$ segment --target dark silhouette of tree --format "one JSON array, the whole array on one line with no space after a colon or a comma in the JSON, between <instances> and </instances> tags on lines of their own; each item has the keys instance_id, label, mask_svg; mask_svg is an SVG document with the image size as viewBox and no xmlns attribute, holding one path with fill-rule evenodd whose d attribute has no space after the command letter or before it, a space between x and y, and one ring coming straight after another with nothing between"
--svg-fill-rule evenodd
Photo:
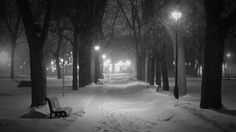
<instances>
[{"instance_id":1,"label":"dark silhouette of tree","mask_svg":"<svg viewBox=\"0 0 236 132\"><path fill-rule=\"evenodd\" d=\"M83 87L91 83L91 67L90 69L91 63L91 51L93 48L93 38L97 36L99 32L99 28L101 24L103 16L107 2L107 0L101 0L91 1L93 0L88 1L84 0L79 6L79 12L78 17L80 18L79 23L79 34L78 32L79 38L79 87Z\"/></svg>"},{"instance_id":2,"label":"dark silhouette of tree","mask_svg":"<svg viewBox=\"0 0 236 132\"><path fill-rule=\"evenodd\" d=\"M142 44L142 1L140 0L133 0L125 1L117 0L117 3L125 19L128 26L129 27L134 38L135 44L136 50L135 48L136 54L136 63L137 79L140 80L145 80L145 71L145 66L143 54L145 54L145 50L141 50L143 49Z\"/></svg>"},{"instance_id":3,"label":"dark silhouette of tree","mask_svg":"<svg viewBox=\"0 0 236 132\"><path fill-rule=\"evenodd\" d=\"M148 60L153 60L153 57L155 57L154 62L149 63L151 69L147 71L151 75L148 75L149 77L150 84L153 85L154 76L153 73L156 73L155 78L156 76L156 84L160 86L161 86L161 78L162 76L163 84L163 90L169 91L168 70L168 63L167 53L171 51L167 50L170 49L170 44L172 43L169 32L168 31L162 22L161 19L162 8L164 8L166 3L165 2L161 4L159 1L147 0L145 2L144 0L143 15L145 28L144 31L144 43L146 43L146 48L149 53L151 57L148 58ZM156 64L156 68L152 68L155 66Z\"/></svg>"},{"instance_id":4,"label":"dark silhouette of tree","mask_svg":"<svg viewBox=\"0 0 236 132\"><path fill-rule=\"evenodd\" d=\"M6 25L10 40L11 55L10 72L10 78L13 79L14 79L14 73L15 51L17 44L17 40L22 34L23 30L23 26L21 22L21 19L20 14L17 9L16 6L16 4L14 0L1 0L0 3L0 9L2 13L2 15L5 25Z\"/></svg>"},{"instance_id":5,"label":"dark silhouette of tree","mask_svg":"<svg viewBox=\"0 0 236 132\"><path fill-rule=\"evenodd\" d=\"M201 95L201 100L200 107L206 109L212 108L217 109L218 109L222 108L221 95L221 89L222 71L222 67L224 51L224 42L227 34L229 30L236 22L236 8L228 10L225 8L228 4L223 0L204 0L204 4L206 13L206 42L204 50L204 60L203 75ZM235 5L235 1L233 0L232 1L229 5Z\"/></svg>"},{"instance_id":6,"label":"dark silhouette of tree","mask_svg":"<svg viewBox=\"0 0 236 132\"><path fill-rule=\"evenodd\" d=\"M55 4L53 0L50 0L44 3L45 2L42 3L46 4L44 19L42 25L34 18L39 17L37 16L33 16L39 12L33 14L33 10L31 10L29 1L27 0L16 0L16 2L19 8L22 18L25 29L25 32L27 37L30 55L30 59L31 79L31 84L32 100L31 107L41 106L42 105L46 104L45 99L47 95L46 88L47 90L46 83L46 72L43 53L43 48L45 44L49 29L51 17L52 16L53 6Z\"/></svg>"},{"instance_id":7,"label":"dark silhouette of tree","mask_svg":"<svg viewBox=\"0 0 236 132\"><path fill-rule=\"evenodd\" d=\"M56 61L56 62L57 78L60 79L62 78L60 63L60 57L63 58L64 58L64 55L62 55L62 51L66 49L63 47L68 47L72 45L66 45L65 42L71 42L71 40L70 36L72 29L73 31L71 23L67 17L61 12L57 12L54 18L54 20L50 30L50 32L56 35L57 42L56 47L55 49L51 51ZM62 8L58 8L62 6L57 6L57 9L54 10L59 10Z\"/></svg>"}]
</instances>

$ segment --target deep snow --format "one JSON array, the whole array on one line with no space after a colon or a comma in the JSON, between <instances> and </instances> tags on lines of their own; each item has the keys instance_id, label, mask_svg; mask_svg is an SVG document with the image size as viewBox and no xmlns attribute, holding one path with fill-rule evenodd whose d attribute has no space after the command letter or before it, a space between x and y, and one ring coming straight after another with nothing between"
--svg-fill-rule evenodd
<instances>
[{"instance_id":1,"label":"deep snow","mask_svg":"<svg viewBox=\"0 0 236 132\"><path fill-rule=\"evenodd\" d=\"M232 132L236 131L236 115L234 109L217 111L211 110L205 110L199 109L199 96L192 91L191 90L190 94L184 97L179 100L175 100L170 92L166 92L160 91L156 94L155 89L148 87L146 83L135 81L131 79L113 79L103 85L90 85L77 91L72 91L70 85L71 79L67 78L67 84L65 92L65 97L62 97L62 93L61 80L50 78L48 81L48 96L56 96L59 98L61 106L69 106L73 108L73 112L70 117L57 119L36 119L18 118L31 110L27 107L30 105L30 88L18 88L16 82L11 80L5 79L0 79L0 131L3 132L15 131L20 132L20 131L49 132L57 131L66 132L73 132L77 131L84 132L154 132L158 131L163 132L216 132L227 131ZM39 111L48 113L48 107L45 106L38 109ZM231 101L234 102L233 98Z\"/></svg>"}]
</instances>

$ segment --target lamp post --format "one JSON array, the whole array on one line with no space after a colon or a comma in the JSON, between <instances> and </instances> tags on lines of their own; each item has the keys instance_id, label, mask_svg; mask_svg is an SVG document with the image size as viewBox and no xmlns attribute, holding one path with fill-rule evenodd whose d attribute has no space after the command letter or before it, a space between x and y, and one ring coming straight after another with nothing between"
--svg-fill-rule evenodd
<instances>
[{"instance_id":1,"label":"lamp post","mask_svg":"<svg viewBox=\"0 0 236 132\"><path fill-rule=\"evenodd\" d=\"M99 54L100 46L96 46L94 47L95 53L95 84L97 84L99 76L100 65L99 62Z\"/></svg>"},{"instance_id":2,"label":"lamp post","mask_svg":"<svg viewBox=\"0 0 236 132\"><path fill-rule=\"evenodd\" d=\"M64 93L65 89L65 84L64 71L65 60L63 58L61 59L62 67L62 78L63 82L62 80L63 84L63 88L62 86L63 90L62 88L63 92L63 98L65 94L64 95L65 91Z\"/></svg>"},{"instance_id":3,"label":"lamp post","mask_svg":"<svg viewBox=\"0 0 236 132\"><path fill-rule=\"evenodd\" d=\"M174 11L171 13L171 17L174 19L175 23L175 41L176 45L175 50L175 81L174 92L174 96L177 100L179 98L179 94L178 79L178 33L177 24L179 23L177 23L180 18L181 18L182 14L182 13L178 11Z\"/></svg>"},{"instance_id":4,"label":"lamp post","mask_svg":"<svg viewBox=\"0 0 236 132\"><path fill-rule=\"evenodd\" d=\"M231 53L227 53L226 55L228 62L227 68L228 70L228 75L227 76L229 80L230 77L230 73L229 60L231 56ZM226 72L226 71L225 70L225 72Z\"/></svg>"}]
</instances>

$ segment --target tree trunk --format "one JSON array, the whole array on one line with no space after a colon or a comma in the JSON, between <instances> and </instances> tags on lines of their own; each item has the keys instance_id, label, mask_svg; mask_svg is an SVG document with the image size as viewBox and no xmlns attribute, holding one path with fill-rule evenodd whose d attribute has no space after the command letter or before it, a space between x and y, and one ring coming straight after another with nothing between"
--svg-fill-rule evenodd
<instances>
[{"instance_id":1,"label":"tree trunk","mask_svg":"<svg viewBox=\"0 0 236 132\"><path fill-rule=\"evenodd\" d=\"M33 18L34 17L32 12L30 8L30 3L26 0L16 0L16 2L18 6L21 13L22 18L25 29L25 31L28 42L30 53L30 62L31 78L31 82L32 102L31 107L41 106L46 104L45 99L47 97L47 93L46 88L47 90L46 83L46 72L43 54L43 47L44 47L50 25L50 22L53 10L54 0L51 0L47 1L47 2L44 21L42 26L42 30L35 30L35 26L40 27L39 25L35 24L35 22Z\"/></svg>"},{"instance_id":2,"label":"tree trunk","mask_svg":"<svg viewBox=\"0 0 236 132\"><path fill-rule=\"evenodd\" d=\"M91 82L96 83L95 80L95 52L93 49L91 52Z\"/></svg>"},{"instance_id":3,"label":"tree trunk","mask_svg":"<svg viewBox=\"0 0 236 132\"><path fill-rule=\"evenodd\" d=\"M156 86L157 84L160 88L161 86L161 74L160 65L160 61L157 57L155 65L156 69L155 67L156 77Z\"/></svg>"},{"instance_id":4,"label":"tree trunk","mask_svg":"<svg viewBox=\"0 0 236 132\"><path fill-rule=\"evenodd\" d=\"M72 86L72 90L78 90L77 79L77 67L78 61L77 63L78 59L78 32L75 26L74 28L74 32L73 30L74 36L73 51L73 73Z\"/></svg>"},{"instance_id":5,"label":"tree trunk","mask_svg":"<svg viewBox=\"0 0 236 132\"><path fill-rule=\"evenodd\" d=\"M30 53L30 63L31 75L31 79L32 91L31 89L32 97L32 102L31 107L39 106L44 105L46 104L45 99L47 97L46 82L46 73L44 59L43 54L43 50L38 50L34 49L33 51L31 48Z\"/></svg>"},{"instance_id":6,"label":"tree trunk","mask_svg":"<svg viewBox=\"0 0 236 132\"><path fill-rule=\"evenodd\" d=\"M146 75L146 57L145 52L142 52L142 57L141 55L139 62L140 60L141 65L140 63L141 69L140 67L141 73L141 81L145 81L146 77L145 73Z\"/></svg>"},{"instance_id":7,"label":"tree trunk","mask_svg":"<svg viewBox=\"0 0 236 132\"><path fill-rule=\"evenodd\" d=\"M62 37L63 30L61 30L58 36L59 37L58 40L58 44L55 54L56 65L57 71L57 78L60 79L62 78L60 64L60 57L59 59L60 55L61 46L63 42L63 35Z\"/></svg>"},{"instance_id":8,"label":"tree trunk","mask_svg":"<svg viewBox=\"0 0 236 132\"><path fill-rule=\"evenodd\" d=\"M148 74L149 76L148 70L149 70L148 66L150 65L148 65L149 59L149 54L148 50L146 50L145 61L145 68L144 66L145 72L144 71L145 75L144 73L145 77L145 82L149 83L148 82L148 78L149 80Z\"/></svg>"},{"instance_id":9,"label":"tree trunk","mask_svg":"<svg viewBox=\"0 0 236 132\"><path fill-rule=\"evenodd\" d=\"M85 87L87 85L91 83L91 76L90 78L91 72L90 68L91 66L91 57L90 59L91 52L90 54L91 48L86 45L90 45L88 43L84 43L89 41L85 40L82 40L81 42L80 40L80 45L81 43L79 50L79 59L80 57L79 62L79 87ZM95 77L96 75L96 69L95 71ZM95 78L95 83L96 81L96 76Z\"/></svg>"},{"instance_id":10,"label":"tree trunk","mask_svg":"<svg viewBox=\"0 0 236 132\"><path fill-rule=\"evenodd\" d=\"M169 91L169 84L168 75L168 71L167 67L168 69L166 59L162 59L161 64L162 71L161 69L162 74L163 88L164 91Z\"/></svg>"},{"instance_id":11,"label":"tree trunk","mask_svg":"<svg viewBox=\"0 0 236 132\"><path fill-rule=\"evenodd\" d=\"M57 78L60 79L62 78L61 71L60 63L59 54L57 53L55 53L54 58L55 56L56 64L57 74Z\"/></svg>"},{"instance_id":12,"label":"tree trunk","mask_svg":"<svg viewBox=\"0 0 236 132\"><path fill-rule=\"evenodd\" d=\"M15 77L14 72L14 66L15 54L16 40L17 39L12 39L12 43L11 52L11 59L10 72L10 79L14 79L14 75Z\"/></svg>"},{"instance_id":13,"label":"tree trunk","mask_svg":"<svg viewBox=\"0 0 236 132\"><path fill-rule=\"evenodd\" d=\"M149 64L150 65L149 68L150 68L149 73L149 83L150 85L154 85L154 75L155 71L154 70L155 66L154 68L155 64L155 57L152 55L150 55L150 59Z\"/></svg>"},{"instance_id":14,"label":"tree trunk","mask_svg":"<svg viewBox=\"0 0 236 132\"><path fill-rule=\"evenodd\" d=\"M142 64L141 59L142 61L141 56L142 56L140 52L136 52L136 68L137 76L137 80L142 80Z\"/></svg>"},{"instance_id":15,"label":"tree trunk","mask_svg":"<svg viewBox=\"0 0 236 132\"><path fill-rule=\"evenodd\" d=\"M224 8L224 1L216 1L213 5L212 2L214 2L210 0L206 0L204 1L206 12L206 38L205 36L206 41L204 42L206 42L204 50L204 57L203 76L202 81L201 98L200 107L206 109L212 108L217 109L221 109L222 107L221 95L222 75L222 68L224 53L224 43L226 36L227 33L231 25L235 24L236 13L236 9L235 9L225 18L221 18L221 14Z\"/></svg>"},{"instance_id":16,"label":"tree trunk","mask_svg":"<svg viewBox=\"0 0 236 132\"><path fill-rule=\"evenodd\" d=\"M202 82L201 99L200 107L205 109L212 108L219 109L222 107L221 96L221 86L222 72L223 54L224 48L222 40L217 39L220 38L219 34L219 30L216 26L212 25L208 25L205 49L204 54L205 52L204 59L203 78Z\"/></svg>"}]
</instances>

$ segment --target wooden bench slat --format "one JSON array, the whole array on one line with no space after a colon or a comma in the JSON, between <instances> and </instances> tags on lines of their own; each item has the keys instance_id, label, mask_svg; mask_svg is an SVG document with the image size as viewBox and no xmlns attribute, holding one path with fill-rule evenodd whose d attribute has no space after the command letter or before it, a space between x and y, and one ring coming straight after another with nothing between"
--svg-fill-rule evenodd
<instances>
[{"instance_id":1,"label":"wooden bench slat","mask_svg":"<svg viewBox=\"0 0 236 132\"><path fill-rule=\"evenodd\" d=\"M70 107L60 107L58 98L54 97L50 98L46 98L46 100L48 103L50 111L50 118L54 117L52 116L55 115L55 117L65 117L70 115L72 111L72 108Z\"/></svg>"}]
</instances>

